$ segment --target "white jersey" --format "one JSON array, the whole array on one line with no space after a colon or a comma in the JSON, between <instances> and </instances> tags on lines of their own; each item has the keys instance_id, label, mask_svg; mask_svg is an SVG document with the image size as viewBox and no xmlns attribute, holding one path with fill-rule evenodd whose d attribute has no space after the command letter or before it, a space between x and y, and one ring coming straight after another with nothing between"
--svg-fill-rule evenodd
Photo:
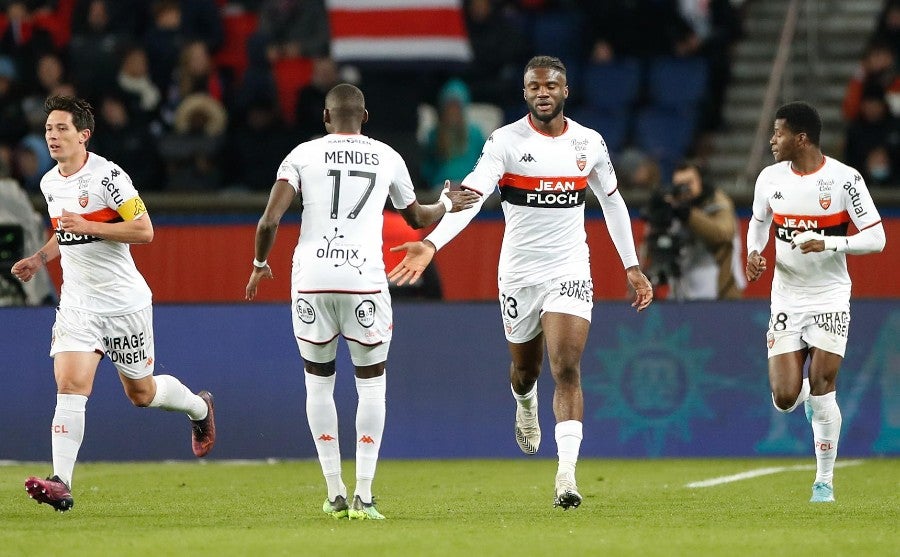
<instances>
[{"instance_id":1,"label":"white jersey","mask_svg":"<svg viewBox=\"0 0 900 557\"><path fill-rule=\"evenodd\" d=\"M302 213L300 237L293 258L292 284L295 289L305 292L377 292L388 288L382 253L383 208L388 195L396 209L406 208L416 200L412 182L404 161L395 150L380 141L358 134L330 134L324 137L299 144L282 162L276 178L286 181L302 195Z\"/></svg>"},{"instance_id":2,"label":"white jersey","mask_svg":"<svg viewBox=\"0 0 900 557\"><path fill-rule=\"evenodd\" d=\"M77 309L101 315L122 315L134 312L151 304L151 292L146 282L135 266L128 244L88 235L76 235L59 229L57 221L64 209L94 222L118 222L142 217L146 211L130 178L119 166L90 151L83 167L70 176L62 176L57 165L42 177L40 187L47 202L49 215L59 245L63 278L59 307Z\"/></svg>"},{"instance_id":3,"label":"white jersey","mask_svg":"<svg viewBox=\"0 0 900 557\"><path fill-rule=\"evenodd\" d=\"M815 296L826 292L849 299L851 288L845 253L831 250L804 254L798 249L792 249L791 241L795 235L808 229L829 236L846 236L851 221L860 232L879 223L881 219L863 179L856 170L830 157L825 157L821 167L809 174L799 174L793 170L788 160L764 168L756 181L752 218L766 223L770 217L775 224L776 258L772 289L789 290L796 295ZM748 239L748 250L753 248Z\"/></svg>"},{"instance_id":4,"label":"white jersey","mask_svg":"<svg viewBox=\"0 0 900 557\"><path fill-rule=\"evenodd\" d=\"M463 181L464 186L486 195L499 188L506 223L499 264L498 278L501 288L519 287L533 285L564 275L586 275L590 273L589 254L584 223L584 206L587 188L591 188L602 204L614 194L619 198L616 176L604 141L598 133L567 118L564 133L555 137L541 133L532 126L529 115L496 130L488 139L474 169ZM629 242L619 242L616 234L614 240L626 267L637 264L629 222L627 233Z\"/></svg>"}]
</instances>

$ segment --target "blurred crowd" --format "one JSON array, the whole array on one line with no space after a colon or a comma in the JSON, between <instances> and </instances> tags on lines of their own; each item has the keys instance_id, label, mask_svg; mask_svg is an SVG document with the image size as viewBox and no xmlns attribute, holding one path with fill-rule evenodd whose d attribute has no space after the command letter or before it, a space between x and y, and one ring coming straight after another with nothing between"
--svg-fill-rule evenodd
<instances>
[{"instance_id":1,"label":"blurred crowd","mask_svg":"<svg viewBox=\"0 0 900 557\"><path fill-rule=\"evenodd\" d=\"M895 186L900 184L900 75L897 65L900 60L900 0L887 0L874 30L866 43L857 71L848 84L842 107L844 119L847 125L844 162L861 171L869 187Z\"/></svg>"},{"instance_id":2,"label":"blurred crowd","mask_svg":"<svg viewBox=\"0 0 900 557\"><path fill-rule=\"evenodd\" d=\"M705 65L704 93L691 117L697 134L721 125L721 102L728 80L730 46L740 35L740 3L733 0L593 0L464 0L464 17L474 57L466 64L420 64L416 67L372 64L340 65L330 58L329 20L325 0L7 0L0 3L0 165L30 191L36 191L41 175L52 165L43 142L43 99L52 94L77 94L90 100L96 109L97 129L90 147L125 167L142 190L173 191L240 189L269 190L276 165L293 145L322 133L321 113L325 91L340 81L352 81L364 89L372 118L364 131L395 146L408 161L418 186L427 190L442 182L441 176L459 178L473 162L490 128L522 117L521 74L525 62L537 52L559 55L567 65L572 86L568 107L586 105L592 94L580 79L591 67L625 60L637 62L643 70L656 58L698 58ZM433 129L421 130L421 106L434 107ZM640 95L629 100L627 110L636 111L650 101ZM616 149L627 147L632 138L625 136ZM488 116L473 123L472 112Z\"/></svg>"},{"instance_id":3,"label":"blurred crowd","mask_svg":"<svg viewBox=\"0 0 900 557\"><path fill-rule=\"evenodd\" d=\"M571 88L566 110L572 117L603 132L624 181L665 178L687 156L703 155L704 137L722 128L722 106L730 78L732 47L742 34L744 0L463 0L464 17L473 56L468 64L339 63L330 57L329 18L325 0L0 0L0 175L9 174L30 191L36 191L41 175L53 165L43 142L43 99L52 94L77 94L93 102L98 124L91 148L124 166L142 191L269 190L279 161L295 144L321 134L324 94L339 81L354 82L365 91L371 119L363 131L394 146L407 161L418 189L432 192L446 178L460 180L471 167L491 129L523 116L521 75L525 62L536 53L556 54L567 64ZM846 159L876 185L898 182L897 116L900 109L900 78L896 72L900 0L886 0L885 10L865 52L858 75L849 86L843 110L847 121ZM671 77L680 80L673 95Z\"/></svg>"}]
</instances>

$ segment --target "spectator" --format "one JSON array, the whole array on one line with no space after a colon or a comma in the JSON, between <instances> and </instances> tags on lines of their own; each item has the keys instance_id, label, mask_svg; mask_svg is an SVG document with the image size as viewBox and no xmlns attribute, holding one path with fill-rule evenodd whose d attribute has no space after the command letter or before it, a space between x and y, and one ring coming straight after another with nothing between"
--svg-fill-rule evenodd
<instances>
[{"instance_id":1,"label":"spectator","mask_svg":"<svg viewBox=\"0 0 900 557\"><path fill-rule=\"evenodd\" d=\"M44 174L52 168L54 163L47 150L43 136L33 133L25 136L19 143L13 154L13 178L17 179L23 188L32 193L40 191L40 181Z\"/></svg>"},{"instance_id":2,"label":"spectator","mask_svg":"<svg viewBox=\"0 0 900 557\"><path fill-rule=\"evenodd\" d=\"M520 108L521 98L515 92L521 88L521 81L520 69L528 59L527 42L518 25L514 22L512 17L501 8L496 0L469 0L466 4L466 22L473 58L461 76L469 87L474 101L495 104L505 109L511 106Z\"/></svg>"},{"instance_id":3,"label":"spectator","mask_svg":"<svg viewBox=\"0 0 900 557\"><path fill-rule=\"evenodd\" d=\"M167 189L179 191L216 189L221 183L221 157L225 142L224 134L227 123L227 114L221 102L204 93L194 93L183 100L175 113L174 130L162 138L159 144L160 153L165 163L167 174Z\"/></svg>"},{"instance_id":4,"label":"spectator","mask_svg":"<svg viewBox=\"0 0 900 557\"><path fill-rule=\"evenodd\" d=\"M738 299L745 284L742 275L740 232L732 200L722 190L711 185L702 175L700 166L693 162L681 162L674 171L671 184L666 184L656 191L644 213L647 225L643 252L648 260L648 275L656 288L668 285L674 298L678 300Z\"/></svg>"},{"instance_id":5,"label":"spectator","mask_svg":"<svg viewBox=\"0 0 900 557\"><path fill-rule=\"evenodd\" d=\"M205 43L198 40L193 40L188 42L183 46L179 55L179 60L168 93L166 102L163 108L163 119L167 125L172 125L174 114L182 100L196 93L203 93L221 102L224 98L223 83L214 65Z\"/></svg>"},{"instance_id":6,"label":"spectator","mask_svg":"<svg viewBox=\"0 0 900 557\"><path fill-rule=\"evenodd\" d=\"M60 86L66 83L66 70L62 58L54 52L47 52L38 58L34 71L35 80L34 85L27 93L22 102L23 110L28 121L29 129L43 133L43 129L46 116L43 107L45 99L52 94Z\"/></svg>"},{"instance_id":7,"label":"spectator","mask_svg":"<svg viewBox=\"0 0 900 557\"><path fill-rule=\"evenodd\" d=\"M323 128L323 111L325 107L325 96L333 87L339 83L339 77L337 65L331 57L323 57L314 59L311 79L310 83L304 86L298 91L295 115L295 123L300 141L306 141L322 134Z\"/></svg>"},{"instance_id":8,"label":"spectator","mask_svg":"<svg viewBox=\"0 0 900 557\"><path fill-rule=\"evenodd\" d=\"M28 125L22 107L22 96L21 85L17 78L17 71L11 58L4 56L0 56L0 123L0 146L5 146L10 148L18 143L20 139L28 133Z\"/></svg>"},{"instance_id":9,"label":"spectator","mask_svg":"<svg viewBox=\"0 0 900 557\"><path fill-rule=\"evenodd\" d=\"M896 150L893 151L895 157L893 161L887 147L881 146L877 146L869 152L866 158L865 165L863 172L866 177L866 181L869 187L874 187L897 186L900 184L900 174L896 160Z\"/></svg>"},{"instance_id":10,"label":"spectator","mask_svg":"<svg viewBox=\"0 0 900 557\"><path fill-rule=\"evenodd\" d=\"M35 86L35 80L30 70L35 67L40 56L48 52L53 52L55 48L51 35L48 31L34 25L32 13L27 2L13 0L6 4L5 14L7 22L5 29L0 29L0 55L8 56L15 62L17 72L25 87L29 89Z\"/></svg>"},{"instance_id":11,"label":"spectator","mask_svg":"<svg viewBox=\"0 0 900 557\"><path fill-rule=\"evenodd\" d=\"M895 66L896 61L891 47L884 39L875 37L866 47L859 68L848 84L842 106L842 110L845 121L850 122L854 121L858 116L863 92L866 87L873 84L882 87L889 107L900 106L900 79Z\"/></svg>"},{"instance_id":12,"label":"spectator","mask_svg":"<svg viewBox=\"0 0 900 557\"><path fill-rule=\"evenodd\" d=\"M846 163L854 168L858 168L869 186L888 183L897 166L900 155L900 120L890 113L883 91L879 85L871 83L863 90L858 117L849 126L846 134L845 151ZM893 159L884 160L881 154L875 154L870 163L870 157L873 151L882 151L893 154Z\"/></svg>"},{"instance_id":13,"label":"spectator","mask_svg":"<svg viewBox=\"0 0 900 557\"><path fill-rule=\"evenodd\" d=\"M437 125L429 134L423 149L422 176L428 186L439 189L447 179L459 184L472 169L479 158L485 138L479 127L468 120L466 110L470 102L469 90L460 79L453 79L446 83L439 95L439 112Z\"/></svg>"},{"instance_id":14,"label":"spectator","mask_svg":"<svg viewBox=\"0 0 900 557\"><path fill-rule=\"evenodd\" d=\"M229 185L238 188L260 191L269 191L275 178L273 171L282 161L285 153L290 151L296 144L296 136L283 123L276 100L261 99L254 102L245 110L229 134L225 160ZM322 109L319 114L321 128L322 124Z\"/></svg>"},{"instance_id":15,"label":"spectator","mask_svg":"<svg viewBox=\"0 0 900 557\"><path fill-rule=\"evenodd\" d=\"M151 76L154 82L161 91L168 91L183 46L191 41L200 40L205 44L208 52L213 52L220 46L224 35L222 20L217 7L213 0L157 0L151 6L152 22L144 37L144 45L149 59Z\"/></svg>"},{"instance_id":16,"label":"spectator","mask_svg":"<svg viewBox=\"0 0 900 557\"><path fill-rule=\"evenodd\" d=\"M891 45L894 55L895 60L900 60L900 0L887 0L886 4L879 17L875 35L881 37Z\"/></svg>"},{"instance_id":17,"label":"spectator","mask_svg":"<svg viewBox=\"0 0 900 557\"><path fill-rule=\"evenodd\" d=\"M128 36L114 26L108 0L81 0L76 4L72 21L72 37L70 42L68 59L72 70L72 78L75 85L82 95L91 98L95 98L116 79L119 51Z\"/></svg>"},{"instance_id":18,"label":"spectator","mask_svg":"<svg viewBox=\"0 0 900 557\"><path fill-rule=\"evenodd\" d=\"M265 43L268 60L273 63L282 58L304 57L309 58L329 56L330 34L324 0L264 0L259 9L259 25L257 33L250 38L248 43Z\"/></svg>"},{"instance_id":19,"label":"spectator","mask_svg":"<svg viewBox=\"0 0 900 557\"><path fill-rule=\"evenodd\" d=\"M162 186L161 166L156 144L156 138L152 136L147 126L135 121L128 109L127 94L113 89L103 95L99 105L99 112L96 124L97 133L91 139L92 148L120 164L123 168L127 168L133 182L141 191L160 190Z\"/></svg>"},{"instance_id":20,"label":"spectator","mask_svg":"<svg viewBox=\"0 0 900 557\"><path fill-rule=\"evenodd\" d=\"M135 125L146 126L156 118L161 99L161 93L150 77L148 59L145 50L139 46L134 46L126 50L121 63L116 81L117 85L126 95L126 104L130 114L134 119Z\"/></svg>"}]
</instances>

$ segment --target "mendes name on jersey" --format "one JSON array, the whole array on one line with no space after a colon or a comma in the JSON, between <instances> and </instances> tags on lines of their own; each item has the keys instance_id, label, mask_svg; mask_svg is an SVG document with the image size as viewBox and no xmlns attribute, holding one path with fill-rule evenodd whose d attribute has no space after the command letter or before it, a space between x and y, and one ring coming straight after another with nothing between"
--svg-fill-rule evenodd
<instances>
[{"instance_id":1,"label":"mendes name on jersey","mask_svg":"<svg viewBox=\"0 0 900 557\"><path fill-rule=\"evenodd\" d=\"M499 263L498 280L505 287L528 286L568 274L589 275L589 254L584 223L584 205L587 188L591 188L598 197L612 195L617 189L617 179L604 141L598 133L567 118L564 133L555 137L541 133L532 126L529 115L494 131L487 141L475 169L462 181L465 187L487 195L498 187L506 222Z\"/></svg>"},{"instance_id":2,"label":"mendes name on jersey","mask_svg":"<svg viewBox=\"0 0 900 557\"><path fill-rule=\"evenodd\" d=\"M773 282L775 288L807 289L811 294L836 290L849 297L851 284L844 253L831 250L804 254L798 249L791 247L791 241L796 234L810 230L829 236L847 236L850 222L860 231L875 225L882 221L863 179L856 170L830 157L826 157L821 167L810 174L799 174L793 170L789 161L780 162L763 169L756 182L753 210L753 218L764 222L770 215L775 226L776 260Z\"/></svg>"},{"instance_id":3,"label":"mendes name on jersey","mask_svg":"<svg viewBox=\"0 0 900 557\"><path fill-rule=\"evenodd\" d=\"M63 278L60 301L60 307L77 309L103 315L120 315L133 312L150 305L152 296L148 285L135 266L128 244L86 235L72 234L61 229L57 222L63 210L79 214L87 220L98 222L118 222L140 218L147 212L129 176L119 166L90 151L85 165L71 176L62 176L57 165L42 177L40 186L47 203L50 218L60 249Z\"/></svg>"},{"instance_id":4,"label":"mendes name on jersey","mask_svg":"<svg viewBox=\"0 0 900 557\"><path fill-rule=\"evenodd\" d=\"M387 288L382 249L383 207L389 195L395 208L404 209L416 200L413 184L404 161L396 151L386 144L363 135L349 134L331 134L300 144L284 160L278 170L277 179L286 181L303 196L300 237L293 256L292 284L295 289L305 292L378 292Z\"/></svg>"}]
</instances>

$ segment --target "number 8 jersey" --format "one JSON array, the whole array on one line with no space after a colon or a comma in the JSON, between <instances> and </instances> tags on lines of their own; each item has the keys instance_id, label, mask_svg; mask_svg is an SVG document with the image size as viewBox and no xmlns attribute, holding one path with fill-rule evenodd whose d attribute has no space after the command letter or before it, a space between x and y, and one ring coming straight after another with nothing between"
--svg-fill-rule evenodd
<instances>
[{"instance_id":1,"label":"number 8 jersey","mask_svg":"<svg viewBox=\"0 0 900 557\"><path fill-rule=\"evenodd\" d=\"M382 142L357 134L330 134L323 137L302 143L289 153L279 167L277 179L286 181L302 196L301 233L293 258L292 284L295 289L305 292L377 292L388 289L382 253L383 208L388 195L396 208L406 208L416 200L414 189L406 164L396 151Z\"/></svg>"}]
</instances>

